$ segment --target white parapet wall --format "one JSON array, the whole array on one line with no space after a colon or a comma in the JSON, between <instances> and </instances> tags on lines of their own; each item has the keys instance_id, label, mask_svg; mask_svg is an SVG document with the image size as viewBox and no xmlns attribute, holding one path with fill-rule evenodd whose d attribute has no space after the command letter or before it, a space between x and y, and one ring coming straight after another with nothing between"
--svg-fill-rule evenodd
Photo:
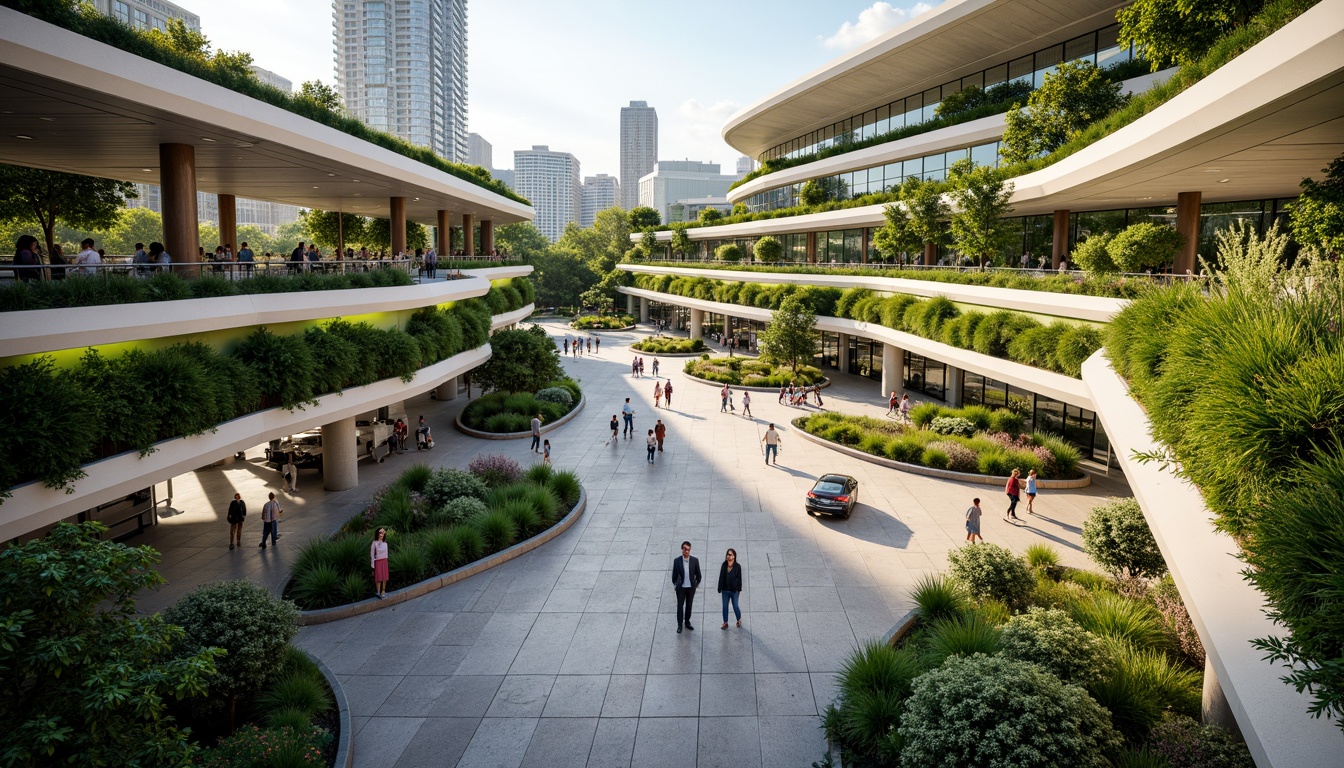
<instances>
[{"instance_id":1,"label":"white parapet wall","mask_svg":"<svg viewBox=\"0 0 1344 768\"><path fill-rule=\"evenodd\" d=\"M1141 506L1206 651L1210 669L1216 674L1230 709L1258 767L1265 768L1337 768L1344 763L1344 732L1327 719L1313 719L1307 712L1311 699L1280 680L1288 670L1264 660L1264 653L1250 645L1254 639L1286 634L1266 616L1267 600L1242 574L1246 567L1235 540L1215 528L1214 519L1198 489L1159 462L1143 462L1136 457L1158 451L1161 447L1152 436L1149 418L1100 351L1083 364L1083 380L1132 491Z\"/></svg>"}]
</instances>

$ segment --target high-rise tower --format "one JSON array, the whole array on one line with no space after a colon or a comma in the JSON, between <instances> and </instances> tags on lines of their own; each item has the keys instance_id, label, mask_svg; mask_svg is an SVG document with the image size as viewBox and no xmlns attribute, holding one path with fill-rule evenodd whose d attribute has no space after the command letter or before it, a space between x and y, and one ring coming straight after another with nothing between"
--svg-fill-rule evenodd
<instances>
[{"instance_id":1,"label":"high-rise tower","mask_svg":"<svg viewBox=\"0 0 1344 768\"><path fill-rule=\"evenodd\" d=\"M333 19L337 82L348 113L370 126L399 136L416 145L427 147L446 159L464 163L468 152L467 107L467 0L419 0L409 3L395 3L390 0L334 0Z\"/></svg>"},{"instance_id":2,"label":"high-rise tower","mask_svg":"<svg viewBox=\"0 0 1344 768\"><path fill-rule=\"evenodd\" d=\"M658 156L658 124L656 110L643 101L631 101L628 107L621 108L620 127L620 170L621 206L628 211L638 205L638 180L653 171Z\"/></svg>"},{"instance_id":3,"label":"high-rise tower","mask_svg":"<svg viewBox=\"0 0 1344 768\"><path fill-rule=\"evenodd\" d=\"M514 155L515 190L532 202L535 212L534 225L552 242L558 241L570 221L576 224L580 221L582 202L579 161L572 153L552 151L546 145L535 145L529 150L515 150Z\"/></svg>"}]
</instances>

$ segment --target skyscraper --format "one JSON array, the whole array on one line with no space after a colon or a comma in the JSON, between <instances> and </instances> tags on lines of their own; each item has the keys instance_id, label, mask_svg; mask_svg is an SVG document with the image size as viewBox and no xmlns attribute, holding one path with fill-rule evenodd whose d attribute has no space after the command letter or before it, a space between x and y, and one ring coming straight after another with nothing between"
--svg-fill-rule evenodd
<instances>
[{"instance_id":1,"label":"skyscraper","mask_svg":"<svg viewBox=\"0 0 1344 768\"><path fill-rule=\"evenodd\" d=\"M531 150L515 150L514 157L515 191L530 200L535 210L534 225L552 242L558 241L566 226L569 222L579 223L582 197L580 179L579 162L573 154L551 150L546 145L534 145Z\"/></svg>"},{"instance_id":2,"label":"skyscraper","mask_svg":"<svg viewBox=\"0 0 1344 768\"><path fill-rule=\"evenodd\" d=\"M493 169L493 152L491 143L475 132L468 134L468 151L465 163L482 167L488 170Z\"/></svg>"},{"instance_id":3,"label":"skyscraper","mask_svg":"<svg viewBox=\"0 0 1344 768\"><path fill-rule=\"evenodd\" d=\"M334 0L333 27L336 52L336 79L348 112L371 127L399 136L416 145L427 147L446 159L463 163L468 155L467 107L467 0L423 0L395 4L382 0Z\"/></svg>"},{"instance_id":4,"label":"skyscraper","mask_svg":"<svg viewBox=\"0 0 1344 768\"><path fill-rule=\"evenodd\" d=\"M166 31L168 19L176 18L181 19L188 28L195 31L200 31L200 20L199 16L174 3L163 0L93 0L93 6L103 15L115 18L123 24L144 31L155 29Z\"/></svg>"},{"instance_id":5,"label":"skyscraper","mask_svg":"<svg viewBox=\"0 0 1344 768\"><path fill-rule=\"evenodd\" d=\"M656 110L643 101L631 101L628 107L621 108L620 129L620 167L621 205L628 211L638 205L639 179L653 171L658 155L658 124Z\"/></svg>"},{"instance_id":6,"label":"skyscraper","mask_svg":"<svg viewBox=\"0 0 1344 768\"><path fill-rule=\"evenodd\" d=\"M604 174L593 176L585 177L582 189L582 210L580 222L580 226L585 228L592 226L599 211L618 205L621 187L617 178Z\"/></svg>"},{"instance_id":7,"label":"skyscraper","mask_svg":"<svg viewBox=\"0 0 1344 768\"><path fill-rule=\"evenodd\" d=\"M743 155L736 162L736 171L739 176L744 176L752 172L756 169L756 163L751 157Z\"/></svg>"}]
</instances>

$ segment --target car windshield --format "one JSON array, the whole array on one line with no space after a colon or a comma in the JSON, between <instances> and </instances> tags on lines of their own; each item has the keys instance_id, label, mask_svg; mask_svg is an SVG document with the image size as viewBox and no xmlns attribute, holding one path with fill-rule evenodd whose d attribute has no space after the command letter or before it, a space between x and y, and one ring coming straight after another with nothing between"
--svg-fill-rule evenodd
<instances>
[{"instance_id":1,"label":"car windshield","mask_svg":"<svg viewBox=\"0 0 1344 768\"><path fill-rule=\"evenodd\" d=\"M844 487L841 483L826 481L819 481L812 490L819 493L838 494L843 492Z\"/></svg>"}]
</instances>

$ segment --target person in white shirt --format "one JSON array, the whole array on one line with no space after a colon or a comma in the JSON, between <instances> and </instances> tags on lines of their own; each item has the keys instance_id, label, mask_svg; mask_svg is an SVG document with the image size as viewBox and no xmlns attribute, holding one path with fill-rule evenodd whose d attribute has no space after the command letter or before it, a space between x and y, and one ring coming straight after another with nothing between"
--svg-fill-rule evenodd
<instances>
[{"instance_id":1,"label":"person in white shirt","mask_svg":"<svg viewBox=\"0 0 1344 768\"><path fill-rule=\"evenodd\" d=\"M94 244L94 240L90 238L86 238L81 243L82 249L75 259L75 264L80 265L75 273L90 276L97 274L95 266L101 264L101 258L97 251L93 249Z\"/></svg>"}]
</instances>

